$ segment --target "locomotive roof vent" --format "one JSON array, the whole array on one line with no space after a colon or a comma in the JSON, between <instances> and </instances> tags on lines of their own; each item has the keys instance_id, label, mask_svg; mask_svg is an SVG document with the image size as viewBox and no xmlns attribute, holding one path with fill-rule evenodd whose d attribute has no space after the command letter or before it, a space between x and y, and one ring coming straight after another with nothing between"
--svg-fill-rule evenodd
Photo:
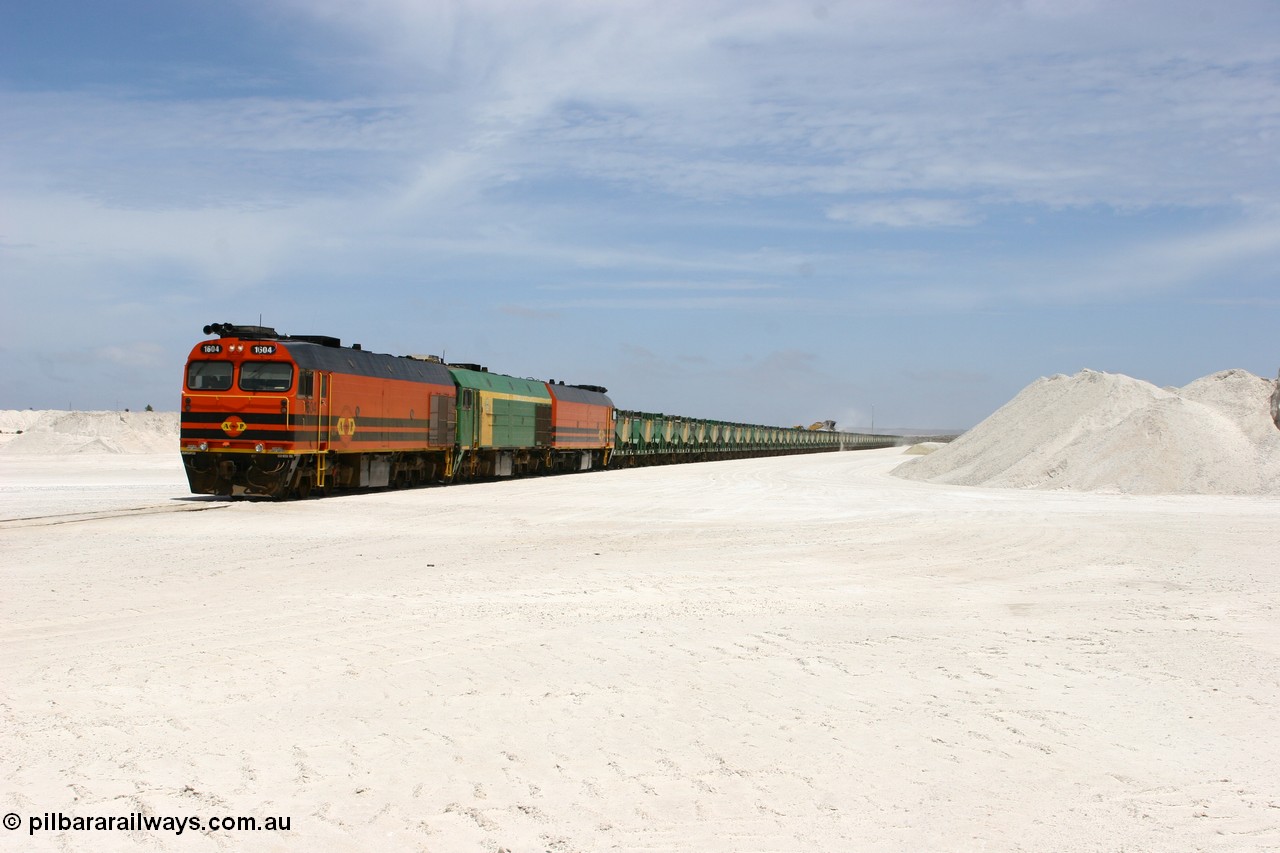
<instances>
[{"instance_id":1,"label":"locomotive roof vent","mask_svg":"<svg viewBox=\"0 0 1280 853\"><path fill-rule=\"evenodd\" d=\"M603 394L607 393L607 388L596 385L577 384L569 386L585 390Z\"/></svg>"},{"instance_id":2,"label":"locomotive roof vent","mask_svg":"<svg viewBox=\"0 0 1280 853\"><path fill-rule=\"evenodd\" d=\"M328 347L341 347L341 343L340 339L335 337L322 335L288 335L288 340L306 342Z\"/></svg>"},{"instance_id":3,"label":"locomotive roof vent","mask_svg":"<svg viewBox=\"0 0 1280 853\"><path fill-rule=\"evenodd\" d=\"M451 363L447 366L462 369L480 372L488 372L488 368L475 363Z\"/></svg>"}]
</instances>

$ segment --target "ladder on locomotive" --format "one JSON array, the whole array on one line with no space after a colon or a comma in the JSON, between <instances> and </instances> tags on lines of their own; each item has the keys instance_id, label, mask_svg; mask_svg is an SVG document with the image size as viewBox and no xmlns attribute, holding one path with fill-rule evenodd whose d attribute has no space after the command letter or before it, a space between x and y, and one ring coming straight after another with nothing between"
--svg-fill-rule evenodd
<instances>
[{"instance_id":1,"label":"ladder on locomotive","mask_svg":"<svg viewBox=\"0 0 1280 853\"><path fill-rule=\"evenodd\" d=\"M331 381L332 373L320 373L320 396L317 408L316 461L316 469L315 478L316 488L322 491L325 487L328 470L327 459L330 442L332 423Z\"/></svg>"}]
</instances>

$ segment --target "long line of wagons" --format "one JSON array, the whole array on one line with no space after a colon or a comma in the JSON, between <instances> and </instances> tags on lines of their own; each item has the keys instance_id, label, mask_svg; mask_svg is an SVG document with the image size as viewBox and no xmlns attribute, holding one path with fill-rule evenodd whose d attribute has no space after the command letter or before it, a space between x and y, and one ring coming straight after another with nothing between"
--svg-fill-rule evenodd
<instances>
[{"instance_id":1,"label":"long line of wagons","mask_svg":"<svg viewBox=\"0 0 1280 853\"><path fill-rule=\"evenodd\" d=\"M337 338L314 335L283 335L270 328L219 323L206 326L203 332L219 336L196 344L187 360L181 409L181 453L192 493L232 496L299 497L341 489L403 487L508 476L891 446L895 436L754 425L616 409L603 387L537 380L493 373L476 364L447 364L434 356L395 356L364 351L358 343L345 348Z\"/></svg>"}]
</instances>

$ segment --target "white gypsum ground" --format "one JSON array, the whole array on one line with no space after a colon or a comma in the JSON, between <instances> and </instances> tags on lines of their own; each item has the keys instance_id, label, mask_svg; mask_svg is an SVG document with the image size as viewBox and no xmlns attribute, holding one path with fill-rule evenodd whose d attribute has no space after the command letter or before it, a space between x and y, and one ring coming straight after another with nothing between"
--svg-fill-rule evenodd
<instances>
[{"instance_id":1,"label":"white gypsum ground","mask_svg":"<svg viewBox=\"0 0 1280 853\"><path fill-rule=\"evenodd\" d=\"M1263 850L1280 848L1280 747L1273 733L1280 705L1280 562L1275 547L1280 497L1150 496L980 488L906 481L888 472L910 457L896 449L668 467L288 502L229 502L187 497L177 456L0 456L0 577L2 812L30 813L291 816L291 832L279 836L190 833L0 833L0 849L569 851L914 850Z\"/></svg>"}]
</instances>

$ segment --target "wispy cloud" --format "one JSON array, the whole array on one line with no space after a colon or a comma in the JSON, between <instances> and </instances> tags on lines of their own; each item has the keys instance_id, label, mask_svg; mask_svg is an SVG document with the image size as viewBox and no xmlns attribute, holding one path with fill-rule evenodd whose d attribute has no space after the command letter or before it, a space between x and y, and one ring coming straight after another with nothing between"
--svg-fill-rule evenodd
<instances>
[{"instance_id":1,"label":"wispy cloud","mask_svg":"<svg viewBox=\"0 0 1280 853\"><path fill-rule=\"evenodd\" d=\"M897 199L838 205L828 208L827 214L830 219L866 227L915 228L970 226L982 220L968 204L942 199L903 198Z\"/></svg>"},{"instance_id":2,"label":"wispy cloud","mask_svg":"<svg viewBox=\"0 0 1280 853\"><path fill-rule=\"evenodd\" d=\"M1256 300L1275 278L1280 182L1274 153L1280 134L1280 12L1271 0L1239 0L1219 10L1196 0L1064 3L987 0L707 0L695 4L646 0L273 0L221 10L262 52L204 43L198 57L129 55L103 80L70 72L43 80L0 61L1 262L24 316L55 317L68 302L109 306L168 329L212 310L281 308L312 324L390 326L407 342L444 316L455 339L491 334L519 347L526 327L608 327L651 339L661 316L698 318L697 358L743 336L767 335L776 352L803 351L815 325L839 340L847 317L997 313L1007 306L1118 305L1170 295L1225 305ZM401 310L355 319L349 297L359 290ZM52 30L47 64L81 67ZM74 329L88 349L110 345L87 323ZM886 352L890 324L865 324Z\"/></svg>"},{"instance_id":3,"label":"wispy cloud","mask_svg":"<svg viewBox=\"0 0 1280 853\"><path fill-rule=\"evenodd\" d=\"M127 368L157 368L165 366L163 347L153 343L137 342L129 344L118 344L98 348L94 353L94 357L108 363Z\"/></svg>"},{"instance_id":4,"label":"wispy cloud","mask_svg":"<svg viewBox=\"0 0 1280 853\"><path fill-rule=\"evenodd\" d=\"M811 5L787 3L440 3L373 0L359 4L306 2L290 6L295 13L346 35L345 57L367 93L339 98L268 96L180 100L121 90L7 94L5 144L16 165L119 204L272 204L309 193L340 197L369 191L371 180L409 210L467 186L476 193L515 182L570 176L694 198L764 198L811 193L830 196L852 221L969 223L977 213L927 195L976 191L992 202L1133 206L1226 202L1247 167L1275 189L1271 158L1280 100L1272 73L1280 52L1261 32L1251 43L1228 42L1197 21L1198 4L1168 8L1154 36L1142 4L1053 11L1029 4L903 2ZM848 195L906 193L896 215ZM151 181L128 180L146 170Z\"/></svg>"},{"instance_id":5,"label":"wispy cloud","mask_svg":"<svg viewBox=\"0 0 1280 853\"><path fill-rule=\"evenodd\" d=\"M505 304L498 306L497 310L504 315L526 320L541 321L555 319L560 316L559 312L538 309L520 305Z\"/></svg>"},{"instance_id":6,"label":"wispy cloud","mask_svg":"<svg viewBox=\"0 0 1280 853\"><path fill-rule=\"evenodd\" d=\"M1230 226L1183 230L1180 234L1137 241L1098 255L1061 260L1048 275L1026 268L1022 285L1012 281L1003 294L1027 303L1058 302L1128 301L1154 295L1179 293L1200 284L1213 293L1222 286L1231 287L1232 282L1267 277L1273 280L1280 271L1280 220L1245 221Z\"/></svg>"},{"instance_id":7,"label":"wispy cloud","mask_svg":"<svg viewBox=\"0 0 1280 853\"><path fill-rule=\"evenodd\" d=\"M83 277L86 285L96 288L133 277L158 266L170 271L170 288L185 281L215 285L221 288L241 288L256 283L276 269L284 254L296 250L306 223L279 210L229 212L216 208L161 210L139 208L113 209L75 195L12 193L7 200L23 215L5 223L6 238L21 244L23 249L6 252L12 264L11 273L16 275L36 267L57 269L72 277Z\"/></svg>"},{"instance_id":8,"label":"wispy cloud","mask_svg":"<svg viewBox=\"0 0 1280 853\"><path fill-rule=\"evenodd\" d=\"M540 285L538 289L552 291L582 290L603 291L640 291L659 292L672 291L695 292L753 292L778 291L781 285L747 281L659 280L639 281L609 282L582 282Z\"/></svg>"}]
</instances>

